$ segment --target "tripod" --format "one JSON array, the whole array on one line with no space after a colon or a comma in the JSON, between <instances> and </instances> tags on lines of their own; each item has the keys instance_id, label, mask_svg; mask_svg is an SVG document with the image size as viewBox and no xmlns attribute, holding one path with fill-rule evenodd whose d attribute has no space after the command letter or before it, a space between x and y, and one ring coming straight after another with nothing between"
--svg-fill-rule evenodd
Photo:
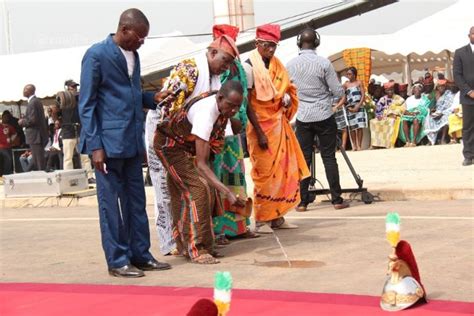
<instances>
[{"instance_id":1,"label":"tripod","mask_svg":"<svg viewBox=\"0 0 474 316\"><path fill-rule=\"evenodd\" d=\"M356 172L345 150L342 146L340 138L338 136L337 141L337 147L340 151L352 174L357 185L357 188L350 188L341 190L342 193L360 193L362 201L366 204L371 204L374 200L374 196L363 187L363 180ZM312 161L311 166L311 178L310 183L307 191L316 197L318 195L326 195L330 194L330 189L316 189L315 184L317 180L316 175L316 153L313 149Z\"/></svg>"}]
</instances>

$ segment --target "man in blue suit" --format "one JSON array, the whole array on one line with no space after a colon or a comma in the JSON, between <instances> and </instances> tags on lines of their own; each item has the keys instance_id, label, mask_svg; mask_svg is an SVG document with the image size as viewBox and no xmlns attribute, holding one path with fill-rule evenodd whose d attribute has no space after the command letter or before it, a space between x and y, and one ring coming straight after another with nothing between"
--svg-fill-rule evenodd
<instances>
[{"instance_id":1,"label":"man in blue suit","mask_svg":"<svg viewBox=\"0 0 474 316\"><path fill-rule=\"evenodd\" d=\"M156 109L156 103L168 96L169 92L154 93L150 92L142 92L140 80L140 63L137 51L144 42L149 32L149 23L145 15L138 9L128 9L121 14L117 32L89 48L83 58L80 85L79 110L82 127L80 141L80 149L82 153L92 155L92 160L95 167L102 243L110 275L121 277L139 277L144 276L143 270L163 270L171 268L169 264L156 261L150 252L150 235L146 209L145 194L141 163L144 152L143 129L144 115L143 106Z\"/></svg>"}]
</instances>

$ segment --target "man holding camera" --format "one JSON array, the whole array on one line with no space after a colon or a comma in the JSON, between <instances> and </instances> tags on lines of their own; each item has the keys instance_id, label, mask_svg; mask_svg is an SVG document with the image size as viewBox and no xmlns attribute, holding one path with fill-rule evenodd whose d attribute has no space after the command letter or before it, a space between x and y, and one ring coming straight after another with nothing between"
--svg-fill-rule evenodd
<instances>
[{"instance_id":1,"label":"man holding camera","mask_svg":"<svg viewBox=\"0 0 474 316\"><path fill-rule=\"evenodd\" d=\"M62 120L63 121L61 133L63 145L63 166L64 170L74 169L73 162L73 158L80 134L80 123L78 109L78 88L79 84L72 79L65 81L65 93L63 94L64 98L58 98L58 102L61 110ZM88 155L82 154L80 155L81 161L81 167L87 171L88 181L90 184L95 183L95 179L92 176L92 171L90 159Z\"/></svg>"}]
</instances>

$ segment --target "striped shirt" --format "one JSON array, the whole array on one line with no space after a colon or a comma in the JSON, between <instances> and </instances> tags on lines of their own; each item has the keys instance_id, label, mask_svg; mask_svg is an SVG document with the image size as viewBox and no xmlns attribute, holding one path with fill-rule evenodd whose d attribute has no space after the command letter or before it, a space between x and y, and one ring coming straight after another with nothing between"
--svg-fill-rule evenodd
<instances>
[{"instance_id":1,"label":"striped shirt","mask_svg":"<svg viewBox=\"0 0 474 316\"><path fill-rule=\"evenodd\" d=\"M299 56L295 57L288 63L287 68L289 74L292 81L297 87L298 91L299 104L296 117L299 122L316 122L325 120L333 115L332 107L335 99L337 102L344 94L344 90L338 79L335 71L332 65L328 59L318 56L314 50L309 50L305 49L300 52Z\"/></svg>"}]
</instances>

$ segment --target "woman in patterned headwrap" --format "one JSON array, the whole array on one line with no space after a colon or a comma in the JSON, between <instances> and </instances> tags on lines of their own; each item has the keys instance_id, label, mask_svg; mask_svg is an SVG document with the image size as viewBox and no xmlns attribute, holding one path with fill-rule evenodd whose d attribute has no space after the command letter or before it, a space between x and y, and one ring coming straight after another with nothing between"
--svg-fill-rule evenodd
<instances>
[{"instance_id":1,"label":"woman in patterned headwrap","mask_svg":"<svg viewBox=\"0 0 474 316\"><path fill-rule=\"evenodd\" d=\"M448 132L451 138L450 144L454 144L458 143L458 139L462 137L462 129L463 125L462 118L463 114L462 111L462 107L460 101L460 93L458 90L454 96L451 108L452 112L448 118L449 131Z\"/></svg>"},{"instance_id":2,"label":"woman in patterned headwrap","mask_svg":"<svg viewBox=\"0 0 474 316\"><path fill-rule=\"evenodd\" d=\"M449 116L452 112L451 107L454 97L453 93L449 90L447 90L447 80L443 79L439 80L436 89L436 106L426 118L424 124L427 135L431 145L435 145L439 131L442 131L441 144L445 144L448 131L448 120Z\"/></svg>"},{"instance_id":3,"label":"woman in patterned headwrap","mask_svg":"<svg viewBox=\"0 0 474 316\"><path fill-rule=\"evenodd\" d=\"M423 82L423 96L428 97L426 98L430 101L429 106L429 108L432 109L435 107L436 101L434 87L434 83L432 75L428 72L427 72L424 77Z\"/></svg>"},{"instance_id":4,"label":"woman in patterned headwrap","mask_svg":"<svg viewBox=\"0 0 474 316\"><path fill-rule=\"evenodd\" d=\"M399 139L406 144L405 147L415 147L420 141L426 135L423 128L423 124L426 116L429 112L429 108L430 100L424 95L422 95L423 87L422 83L415 83L413 87L413 95L407 98L406 103L406 110L401 119L401 124L402 124L399 135Z\"/></svg>"}]
</instances>

